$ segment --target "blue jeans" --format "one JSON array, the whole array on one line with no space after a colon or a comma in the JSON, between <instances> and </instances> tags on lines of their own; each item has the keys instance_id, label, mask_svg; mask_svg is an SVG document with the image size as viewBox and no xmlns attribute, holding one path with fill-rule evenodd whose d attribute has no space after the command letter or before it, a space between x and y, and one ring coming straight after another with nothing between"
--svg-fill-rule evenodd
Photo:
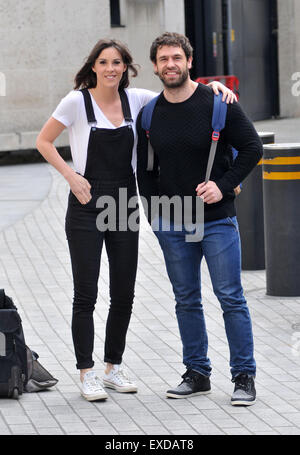
<instances>
[{"instance_id":1,"label":"blue jeans","mask_svg":"<svg viewBox=\"0 0 300 455\"><path fill-rule=\"evenodd\" d=\"M186 242L186 234L191 234L183 227L181 231L175 231L172 223L169 231L163 231L160 222L159 230L155 231L164 255L168 275L173 287L176 303L176 312L183 348L183 362L185 366L208 376L211 371L210 361L207 356L208 346L208 340L201 296L201 286L200 267L203 254L207 263L213 287L214 292L221 305L230 352L230 364L232 377L243 372L255 376L256 366L253 354L254 349L251 319L246 301L243 294L240 275L241 269L240 238L236 217L221 219L204 223L204 235L201 242Z\"/></svg>"}]
</instances>

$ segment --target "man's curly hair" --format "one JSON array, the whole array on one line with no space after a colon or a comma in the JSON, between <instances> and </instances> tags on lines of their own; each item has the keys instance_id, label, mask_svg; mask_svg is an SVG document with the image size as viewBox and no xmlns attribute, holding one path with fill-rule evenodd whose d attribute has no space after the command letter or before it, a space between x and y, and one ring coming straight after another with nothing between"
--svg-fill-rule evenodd
<instances>
[{"instance_id":1,"label":"man's curly hair","mask_svg":"<svg viewBox=\"0 0 300 455\"><path fill-rule=\"evenodd\" d=\"M168 46L181 47L185 54L187 59L193 55L193 49L188 38L184 35L174 32L165 32L154 40L151 46L150 51L150 58L153 63L156 63L157 50L163 46Z\"/></svg>"}]
</instances>

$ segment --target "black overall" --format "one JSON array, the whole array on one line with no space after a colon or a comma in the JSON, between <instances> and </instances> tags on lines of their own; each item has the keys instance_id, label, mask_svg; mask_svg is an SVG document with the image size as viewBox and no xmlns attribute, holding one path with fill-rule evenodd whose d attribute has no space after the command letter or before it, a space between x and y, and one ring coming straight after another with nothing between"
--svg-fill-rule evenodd
<instances>
[{"instance_id":1,"label":"black overall","mask_svg":"<svg viewBox=\"0 0 300 455\"><path fill-rule=\"evenodd\" d=\"M106 334L104 350L104 361L114 364L120 364L125 347L126 334L131 316L137 267L138 243L138 230L112 228L108 227L106 231L99 230L96 223L97 217L105 208L96 208L96 202L100 196L111 196L116 202L117 214L119 206L119 188L126 188L127 194L126 205L129 198L136 195L136 183L131 163L134 137L131 125L132 120L127 96L124 91L120 93L124 118L128 125L114 129L97 128L90 92L84 88L83 93L88 123L92 125L89 140L86 167L84 177L90 182L92 200L83 206L70 190L66 220L66 233L70 252L74 285L74 294L72 324L72 333L78 369L84 369L93 367L94 363L92 356L94 345L94 328L93 313L97 299L101 254L104 240L109 261L110 293L110 305L106 325ZM129 208L128 216L135 210Z\"/></svg>"}]
</instances>

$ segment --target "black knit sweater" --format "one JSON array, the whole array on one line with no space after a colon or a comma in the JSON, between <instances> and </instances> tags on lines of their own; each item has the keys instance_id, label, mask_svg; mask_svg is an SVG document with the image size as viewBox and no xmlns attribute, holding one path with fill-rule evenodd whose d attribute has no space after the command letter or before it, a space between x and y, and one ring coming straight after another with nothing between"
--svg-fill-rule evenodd
<instances>
[{"instance_id":1,"label":"black knit sweater","mask_svg":"<svg viewBox=\"0 0 300 455\"><path fill-rule=\"evenodd\" d=\"M198 184L204 182L211 141L212 132L213 92L209 87L199 84L192 96L182 103L169 103L161 93L154 110L150 130L150 140L155 153L154 171L147 171L148 141L144 131L141 126L141 112L137 121L138 142L137 149L137 176L140 195L144 196L149 201L151 196L155 195L171 197L177 195L181 197L188 196L196 197L196 188ZM221 132L210 179L216 183L223 195L222 201L212 204L205 204L205 221L210 221L235 215L234 198L234 188L250 173L262 156L263 149L261 141L254 127L238 103L228 105L225 129ZM233 162L231 145L238 150L238 158Z\"/></svg>"}]
</instances>

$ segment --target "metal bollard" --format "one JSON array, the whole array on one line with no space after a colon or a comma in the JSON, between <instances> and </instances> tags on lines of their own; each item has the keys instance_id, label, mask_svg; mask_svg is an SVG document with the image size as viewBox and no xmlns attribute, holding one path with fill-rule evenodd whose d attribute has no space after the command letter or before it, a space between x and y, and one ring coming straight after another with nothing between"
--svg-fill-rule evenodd
<instances>
[{"instance_id":1,"label":"metal bollard","mask_svg":"<svg viewBox=\"0 0 300 455\"><path fill-rule=\"evenodd\" d=\"M240 233L241 243L242 270L261 270L265 269L265 255L264 232L263 199L262 159L242 183L242 191L235 201ZM263 144L275 143L275 136L273 132L258 132Z\"/></svg>"},{"instance_id":2,"label":"metal bollard","mask_svg":"<svg viewBox=\"0 0 300 455\"><path fill-rule=\"evenodd\" d=\"M300 143L292 144L276 144L264 145L263 170L264 223L265 232L266 274L266 294L274 296L300 296L300 205L299 201L300 189Z\"/></svg>"}]
</instances>

